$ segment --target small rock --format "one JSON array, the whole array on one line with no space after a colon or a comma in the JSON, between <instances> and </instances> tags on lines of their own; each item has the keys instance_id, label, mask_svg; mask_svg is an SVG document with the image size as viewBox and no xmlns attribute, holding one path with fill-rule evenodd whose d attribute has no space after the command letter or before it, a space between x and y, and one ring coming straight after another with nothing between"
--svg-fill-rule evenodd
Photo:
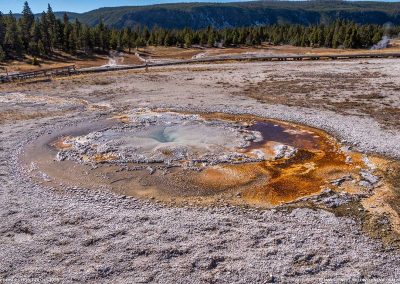
<instances>
[{"instance_id":1,"label":"small rock","mask_svg":"<svg viewBox=\"0 0 400 284\"><path fill-rule=\"evenodd\" d=\"M379 180L379 177L378 177L374 175L370 172L366 171L361 171L360 174L362 180L365 181L366 181L372 185L376 184Z\"/></svg>"},{"instance_id":2,"label":"small rock","mask_svg":"<svg viewBox=\"0 0 400 284\"><path fill-rule=\"evenodd\" d=\"M292 157L297 153L297 149L293 147L286 145L278 145L274 147L275 155L275 159L279 159L284 158L288 159Z\"/></svg>"},{"instance_id":3,"label":"small rock","mask_svg":"<svg viewBox=\"0 0 400 284\"><path fill-rule=\"evenodd\" d=\"M155 169L149 166L147 167L146 168L146 169L149 173L151 176L156 170Z\"/></svg>"},{"instance_id":4,"label":"small rock","mask_svg":"<svg viewBox=\"0 0 400 284\"><path fill-rule=\"evenodd\" d=\"M340 186L346 181L351 181L353 179L351 175L347 175L345 176L344 176L340 178L330 181L331 184L335 186Z\"/></svg>"},{"instance_id":5,"label":"small rock","mask_svg":"<svg viewBox=\"0 0 400 284\"><path fill-rule=\"evenodd\" d=\"M347 155L345 162L346 163L352 163L353 161L352 157L348 156Z\"/></svg>"}]
</instances>

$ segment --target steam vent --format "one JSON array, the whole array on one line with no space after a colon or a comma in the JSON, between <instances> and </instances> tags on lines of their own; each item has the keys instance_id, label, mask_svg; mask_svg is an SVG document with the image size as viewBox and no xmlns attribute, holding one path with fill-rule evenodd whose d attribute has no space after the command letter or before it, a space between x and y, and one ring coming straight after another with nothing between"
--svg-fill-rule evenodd
<instances>
[{"instance_id":1,"label":"steam vent","mask_svg":"<svg viewBox=\"0 0 400 284\"><path fill-rule=\"evenodd\" d=\"M54 187L65 185L76 188L105 189L124 195L176 204L188 203L202 205L226 203L237 205L272 207L329 191L334 191L338 193L356 194L368 191L378 180L367 157L343 148L332 138L320 130L279 121L268 120L253 116L220 114L193 114L143 109L137 109L128 113L94 123L86 123L48 135L43 136L26 148L23 155L23 159L33 179L41 180Z\"/></svg>"}]
</instances>

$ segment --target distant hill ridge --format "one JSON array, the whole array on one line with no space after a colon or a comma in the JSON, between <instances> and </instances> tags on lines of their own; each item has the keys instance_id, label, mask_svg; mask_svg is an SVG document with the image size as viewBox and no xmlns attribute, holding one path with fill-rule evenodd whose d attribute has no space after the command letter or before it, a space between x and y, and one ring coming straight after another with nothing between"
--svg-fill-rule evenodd
<instances>
[{"instance_id":1,"label":"distant hill ridge","mask_svg":"<svg viewBox=\"0 0 400 284\"><path fill-rule=\"evenodd\" d=\"M166 4L143 6L134 6L102 8L84 13L67 13L71 19L77 18L82 22L92 26L98 24L101 18L107 26L118 28L131 27L137 25L152 27L157 26L167 28L182 28L189 27L195 29L203 28L211 25L216 28L288 23L306 25L324 23L329 23L339 18L346 19L362 24L382 24L391 23L400 26L400 2L360 2L338 1L305 1L301 2L283 1L254 1L250 2L222 3L188 3ZM62 17L64 12L56 12L57 17Z\"/></svg>"}]
</instances>

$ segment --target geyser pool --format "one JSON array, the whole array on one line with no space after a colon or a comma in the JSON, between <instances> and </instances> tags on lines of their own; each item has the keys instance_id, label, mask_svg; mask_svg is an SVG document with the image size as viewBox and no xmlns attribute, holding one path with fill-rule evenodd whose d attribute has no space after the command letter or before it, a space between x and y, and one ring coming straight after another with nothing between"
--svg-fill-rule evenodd
<instances>
[{"instance_id":1,"label":"geyser pool","mask_svg":"<svg viewBox=\"0 0 400 284\"><path fill-rule=\"evenodd\" d=\"M146 113L136 115L135 119L142 117L141 121L132 120L129 124L119 125L100 131L96 131L83 135L66 139L62 142L71 146L59 152L57 156L59 160L73 160L77 162L97 162L100 156L107 155L113 163L125 164L130 163L150 164L157 163L164 164L165 167L179 167L190 168L200 163L204 166L214 164L238 162L248 162L261 160L242 152L254 142L261 140L261 134L256 131L249 130L242 125L229 123L221 121L206 121L198 116L168 113L164 115Z\"/></svg>"},{"instance_id":2,"label":"geyser pool","mask_svg":"<svg viewBox=\"0 0 400 284\"><path fill-rule=\"evenodd\" d=\"M43 137L29 145L26 150L23 159L32 176L38 179L46 177L47 183L55 187L62 185L90 188L102 188L122 194L176 203L185 202L204 204L226 202L238 205L253 205L269 207L296 200L305 196L317 194L327 187L339 190L343 187L350 188L352 192L364 191L366 184L360 185L361 178L360 171L368 169L359 153L342 151L335 140L319 130L284 122L269 120L249 115L205 114L186 114L174 112L160 112L143 109L137 109L127 114L97 123L87 123ZM332 180L339 179L344 176L349 177L338 186L332 185Z\"/></svg>"}]
</instances>

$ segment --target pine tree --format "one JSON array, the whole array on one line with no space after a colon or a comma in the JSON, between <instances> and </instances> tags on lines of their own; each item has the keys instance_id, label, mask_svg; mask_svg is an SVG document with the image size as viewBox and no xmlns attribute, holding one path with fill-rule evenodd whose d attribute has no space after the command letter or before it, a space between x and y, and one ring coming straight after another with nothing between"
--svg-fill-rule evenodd
<instances>
[{"instance_id":1,"label":"pine tree","mask_svg":"<svg viewBox=\"0 0 400 284\"><path fill-rule=\"evenodd\" d=\"M78 42L77 41L76 34L73 32L69 34L68 43L68 50L71 54L75 55L77 51Z\"/></svg>"},{"instance_id":2,"label":"pine tree","mask_svg":"<svg viewBox=\"0 0 400 284\"><path fill-rule=\"evenodd\" d=\"M157 45L161 46L162 45L163 45L166 33L167 32L163 29L160 29L156 34L155 40L156 40Z\"/></svg>"},{"instance_id":3,"label":"pine tree","mask_svg":"<svg viewBox=\"0 0 400 284\"><path fill-rule=\"evenodd\" d=\"M99 23L97 26L95 31L96 37L96 45L104 51L109 50L110 48L110 34L109 30L105 25L102 19Z\"/></svg>"},{"instance_id":4,"label":"pine tree","mask_svg":"<svg viewBox=\"0 0 400 284\"><path fill-rule=\"evenodd\" d=\"M39 40L38 45L38 52L40 56L42 56L46 54L47 52L43 43L42 40Z\"/></svg>"},{"instance_id":5,"label":"pine tree","mask_svg":"<svg viewBox=\"0 0 400 284\"><path fill-rule=\"evenodd\" d=\"M43 48L42 52L45 54L50 54L52 50L51 35L50 37L49 28L49 23L47 15L44 11L40 19L40 23L39 27L40 27L41 40L43 47Z\"/></svg>"},{"instance_id":6,"label":"pine tree","mask_svg":"<svg viewBox=\"0 0 400 284\"><path fill-rule=\"evenodd\" d=\"M332 38L332 42L331 46L334 48L338 48L339 47L341 43L340 42L339 32L340 32L339 30L335 28Z\"/></svg>"},{"instance_id":7,"label":"pine tree","mask_svg":"<svg viewBox=\"0 0 400 284\"><path fill-rule=\"evenodd\" d=\"M206 31L202 31L200 35L200 45L203 46L207 45L208 41L208 35Z\"/></svg>"},{"instance_id":8,"label":"pine tree","mask_svg":"<svg viewBox=\"0 0 400 284\"><path fill-rule=\"evenodd\" d=\"M373 39L372 37L372 42L375 44L379 42L382 38L383 34L381 31L376 31L374 34Z\"/></svg>"},{"instance_id":9,"label":"pine tree","mask_svg":"<svg viewBox=\"0 0 400 284\"><path fill-rule=\"evenodd\" d=\"M85 27L83 30L82 40L82 44L85 54L90 55L92 52L94 47L92 37L91 30L89 27Z\"/></svg>"},{"instance_id":10,"label":"pine tree","mask_svg":"<svg viewBox=\"0 0 400 284\"><path fill-rule=\"evenodd\" d=\"M174 44L175 40L173 36L168 32L167 32L164 38L164 46L172 46Z\"/></svg>"},{"instance_id":11,"label":"pine tree","mask_svg":"<svg viewBox=\"0 0 400 284\"><path fill-rule=\"evenodd\" d=\"M5 19L2 13L0 11L0 45L1 47L4 43L6 30L6 26Z\"/></svg>"},{"instance_id":12,"label":"pine tree","mask_svg":"<svg viewBox=\"0 0 400 284\"><path fill-rule=\"evenodd\" d=\"M135 46L136 48L140 47L144 47L146 46L146 42L144 38L141 36L140 36L136 39L135 44Z\"/></svg>"},{"instance_id":13,"label":"pine tree","mask_svg":"<svg viewBox=\"0 0 400 284\"><path fill-rule=\"evenodd\" d=\"M73 24L73 28L72 30L75 43L74 50L75 52L80 49L81 49L82 45L82 25L78 19L75 19L75 23Z\"/></svg>"},{"instance_id":14,"label":"pine tree","mask_svg":"<svg viewBox=\"0 0 400 284\"><path fill-rule=\"evenodd\" d=\"M49 40L49 45L48 49L51 51L53 50L57 42L57 23L55 15L49 3L46 15L47 25Z\"/></svg>"},{"instance_id":15,"label":"pine tree","mask_svg":"<svg viewBox=\"0 0 400 284\"><path fill-rule=\"evenodd\" d=\"M118 31L114 30L111 32L110 45L111 49L116 50L117 50L119 46L118 37Z\"/></svg>"},{"instance_id":16,"label":"pine tree","mask_svg":"<svg viewBox=\"0 0 400 284\"><path fill-rule=\"evenodd\" d=\"M184 36L184 44L186 48L187 48L191 47L192 43L192 36L190 32L188 31L187 30Z\"/></svg>"},{"instance_id":17,"label":"pine tree","mask_svg":"<svg viewBox=\"0 0 400 284\"><path fill-rule=\"evenodd\" d=\"M5 61L6 57L6 54L2 47L2 45L0 45L0 62L1 62Z\"/></svg>"},{"instance_id":18,"label":"pine tree","mask_svg":"<svg viewBox=\"0 0 400 284\"><path fill-rule=\"evenodd\" d=\"M28 2L25 2L23 7L22 16L20 20L20 24L22 36L22 40L25 50L28 50L29 44L31 40L30 36L30 32L33 24L34 22L34 15L31 10L29 6Z\"/></svg>"},{"instance_id":19,"label":"pine tree","mask_svg":"<svg viewBox=\"0 0 400 284\"><path fill-rule=\"evenodd\" d=\"M64 36L64 25L62 21L61 20L57 20L56 25L56 42L55 47L58 49L62 49L64 44L65 39Z\"/></svg>"},{"instance_id":20,"label":"pine tree","mask_svg":"<svg viewBox=\"0 0 400 284\"><path fill-rule=\"evenodd\" d=\"M130 28L125 28L123 32L122 44L124 48L128 48L128 52L131 53L131 49L133 45L132 38L132 32Z\"/></svg>"},{"instance_id":21,"label":"pine tree","mask_svg":"<svg viewBox=\"0 0 400 284\"><path fill-rule=\"evenodd\" d=\"M12 50L13 51L18 55L22 55L23 53L23 44L22 42L20 30L18 24L17 26L17 21L11 11L10 12L7 18L6 25L6 29L4 41L4 45L8 50Z\"/></svg>"},{"instance_id":22,"label":"pine tree","mask_svg":"<svg viewBox=\"0 0 400 284\"><path fill-rule=\"evenodd\" d=\"M333 39L334 31L332 28L328 28L326 32L326 35L324 45L326 47L332 47L332 43Z\"/></svg>"},{"instance_id":23,"label":"pine tree","mask_svg":"<svg viewBox=\"0 0 400 284\"><path fill-rule=\"evenodd\" d=\"M215 43L215 37L214 32L212 29L208 31L208 38L207 43L208 47L214 47Z\"/></svg>"},{"instance_id":24,"label":"pine tree","mask_svg":"<svg viewBox=\"0 0 400 284\"><path fill-rule=\"evenodd\" d=\"M29 43L29 48L28 46L29 52L30 54L35 55L40 55L40 52L38 44L41 39L41 33L40 24L39 20L36 20L33 24L30 31L30 37L31 41Z\"/></svg>"},{"instance_id":25,"label":"pine tree","mask_svg":"<svg viewBox=\"0 0 400 284\"><path fill-rule=\"evenodd\" d=\"M69 52L69 45L68 41L72 32L73 29L68 17L69 16L65 13L64 12L63 21L63 27L64 25L63 32L63 36L62 49L67 52L68 50Z\"/></svg>"},{"instance_id":26,"label":"pine tree","mask_svg":"<svg viewBox=\"0 0 400 284\"><path fill-rule=\"evenodd\" d=\"M144 27L142 34L143 38L146 43L148 42L150 37L150 33L147 27Z\"/></svg>"}]
</instances>

